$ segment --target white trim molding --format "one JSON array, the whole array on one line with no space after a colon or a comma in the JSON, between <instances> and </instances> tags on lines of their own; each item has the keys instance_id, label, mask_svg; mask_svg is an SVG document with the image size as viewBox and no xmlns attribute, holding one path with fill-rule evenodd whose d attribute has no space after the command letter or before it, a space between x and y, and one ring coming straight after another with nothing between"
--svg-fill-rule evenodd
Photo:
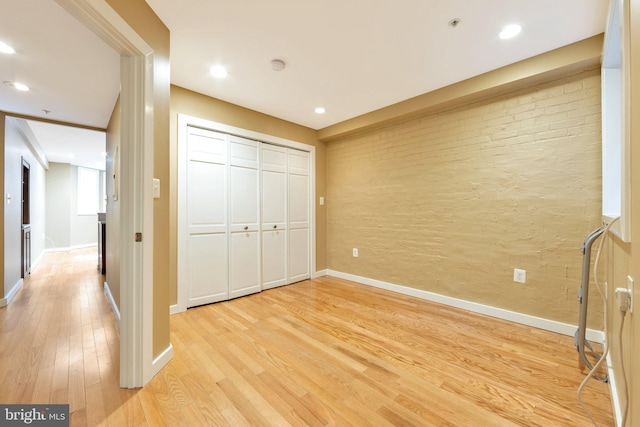
<instances>
[{"instance_id":1,"label":"white trim molding","mask_svg":"<svg viewBox=\"0 0 640 427\"><path fill-rule=\"evenodd\" d=\"M616 427L625 427L621 425L622 419L622 402L618 390L615 374L613 369L611 357L611 353L609 352L606 359L607 364L608 376L607 375L611 399L612 411L614 415L614 421Z\"/></svg>"},{"instance_id":2,"label":"white trim molding","mask_svg":"<svg viewBox=\"0 0 640 427\"><path fill-rule=\"evenodd\" d=\"M157 357L153 360L152 365L151 371L152 377L156 375L173 357L173 348L172 344L168 344L170 345Z\"/></svg>"},{"instance_id":3,"label":"white trim molding","mask_svg":"<svg viewBox=\"0 0 640 427\"><path fill-rule=\"evenodd\" d=\"M419 298L489 316L569 336L574 336L577 326L541 318L507 310L464 300L422 290L368 278L340 272L328 269L327 275L395 292L402 294ZM588 340L599 343L604 343L604 332L589 329L585 332Z\"/></svg>"},{"instance_id":4,"label":"white trim molding","mask_svg":"<svg viewBox=\"0 0 640 427\"><path fill-rule=\"evenodd\" d=\"M120 327L120 312L114 299L109 286L107 282L105 280L104 285L104 292L107 299L115 316L117 323L118 327Z\"/></svg>"},{"instance_id":5,"label":"white trim molding","mask_svg":"<svg viewBox=\"0 0 640 427\"><path fill-rule=\"evenodd\" d=\"M311 278L313 279L321 277L326 276L328 271L327 269L323 269L325 270L316 271L316 272L312 274Z\"/></svg>"},{"instance_id":6,"label":"white trim molding","mask_svg":"<svg viewBox=\"0 0 640 427\"><path fill-rule=\"evenodd\" d=\"M8 305L13 299L18 292L22 287L24 281L21 277L14 285L9 291L4 298L0 299L0 307L4 307Z\"/></svg>"}]
</instances>

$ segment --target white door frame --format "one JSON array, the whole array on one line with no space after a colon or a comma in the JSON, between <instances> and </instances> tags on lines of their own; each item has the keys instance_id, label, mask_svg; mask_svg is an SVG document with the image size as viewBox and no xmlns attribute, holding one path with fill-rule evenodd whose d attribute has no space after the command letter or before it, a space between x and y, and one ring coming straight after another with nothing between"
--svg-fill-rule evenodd
<instances>
[{"instance_id":1,"label":"white door frame","mask_svg":"<svg viewBox=\"0 0 640 427\"><path fill-rule=\"evenodd\" d=\"M121 227L119 234L121 244L120 263L120 386L126 388L143 387L162 366L154 366L152 337L153 329L153 179L153 49L103 0L56 0L60 5L121 55L121 118L120 179L119 200L121 204ZM138 232L142 238L142 242L135 242Z\"/></svg>"},{"instance_id":2,"label":"white door frame","mask_svg":"<svg viewBox=\"0 0 640 427\"><path fill-rule=\"evenodd\" d=\"M186 256L188 243L188 230L186 210L187 206L186 194L187 190L187 149L188 127L192 126L223 133L309 152L310 193L310 278L318 277L316 270L316 207L315 203L316 193L315 150L314 146L287 139L207 120L184 114L178 114L178 225L177 229L178 233L177 245L178 261L178 275L177 304L170 306L171 314L187 311L188 299L188 260Z\"/></svg>"}]
</instances>

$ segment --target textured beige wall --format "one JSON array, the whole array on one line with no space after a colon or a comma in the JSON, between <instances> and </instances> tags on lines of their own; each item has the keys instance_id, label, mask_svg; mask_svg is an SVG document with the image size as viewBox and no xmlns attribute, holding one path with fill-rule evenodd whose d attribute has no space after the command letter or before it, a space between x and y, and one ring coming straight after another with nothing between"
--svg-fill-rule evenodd
<instances>
[{"instance_id":1,"label":"textured beige wall","mask_svg":"<svg viewBox=\"0 0 640 427\"><path fill-rule=\"evenodd\" d=\"M601 154L600 73L597 69L439 114L434 114L327 144L328 268L335 270L416 288L552 320L576 324L578 317L577 290L580 284L581 256L579 249L585 234L600 222L601 196ZM513 268L527 269L527 285L513 283ZM602 309L596 306L590 315L591 327L600 327ZM359 258L352 258L351 250L359 247Z\"/></svg>"},{"instance_id":2,"label":"textured beige wall","mask_svg":"<svg viewBox=\"0 0 640 427\"><path fill-rule=\"evenodd\" d=\"M171 206L172 229L170 235L172 240L171 269L171 304L177 304L177 247L176 243L177 235L177 125L178 114L184 114L240 128L275 136L311 145L316 147L316 269L321 270L326 269L326 206L320 206L318 202L320 196L326 196L326 145L318 140L314 130L210 97L176 86L171 86L171 138L172 168L170 190L172 199Z\"/></svg>"}]
</instances>

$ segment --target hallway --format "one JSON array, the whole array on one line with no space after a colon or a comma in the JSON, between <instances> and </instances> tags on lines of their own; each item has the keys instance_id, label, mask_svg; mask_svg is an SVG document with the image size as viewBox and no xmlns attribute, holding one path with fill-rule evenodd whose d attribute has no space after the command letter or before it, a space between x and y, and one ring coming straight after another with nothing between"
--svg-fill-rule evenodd
<instances>
[{"instance_id":1,"label":"hallway","mask_svg":"<svg viewBox=\"0 0 640 427\"><path fill-rule=\"evenodd\" d=\"M90 248L66 252L46 253L31 276L27 278L12 303L0 310L0 386L2 390L2 403L49 403L70 404L71 425L98 425L105 413L111 413L136 391L119 389L119 336L114 316L103 293L103 278L96 269L97 249Z\"/></svg>"}]
</instances>

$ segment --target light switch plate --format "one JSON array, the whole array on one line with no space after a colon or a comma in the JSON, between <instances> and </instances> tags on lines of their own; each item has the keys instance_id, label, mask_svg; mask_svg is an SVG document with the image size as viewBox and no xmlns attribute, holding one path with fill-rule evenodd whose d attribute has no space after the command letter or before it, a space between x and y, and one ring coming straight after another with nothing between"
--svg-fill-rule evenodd
<instances>
[{"instance_id":1,"label":"light switch plate","mask_svg":"<svg viewBox=\"0 0 640 427\"><path fill-rule=\"evenodd\" d=\"M634 304L634 279L630 276L628 276L628 288L630 297L629 312L633 314Z\"/></svg>"},{"instance_id":2,"label":"light switch plate","mask_svg":"<svg viewBox=\"0 0 640 427\"><path fill-rule=\"evenodd\" d=\"M153 180L153 197L156 199L160 198L160 180L155 178Z\"/></svg>"}]
</instances>

